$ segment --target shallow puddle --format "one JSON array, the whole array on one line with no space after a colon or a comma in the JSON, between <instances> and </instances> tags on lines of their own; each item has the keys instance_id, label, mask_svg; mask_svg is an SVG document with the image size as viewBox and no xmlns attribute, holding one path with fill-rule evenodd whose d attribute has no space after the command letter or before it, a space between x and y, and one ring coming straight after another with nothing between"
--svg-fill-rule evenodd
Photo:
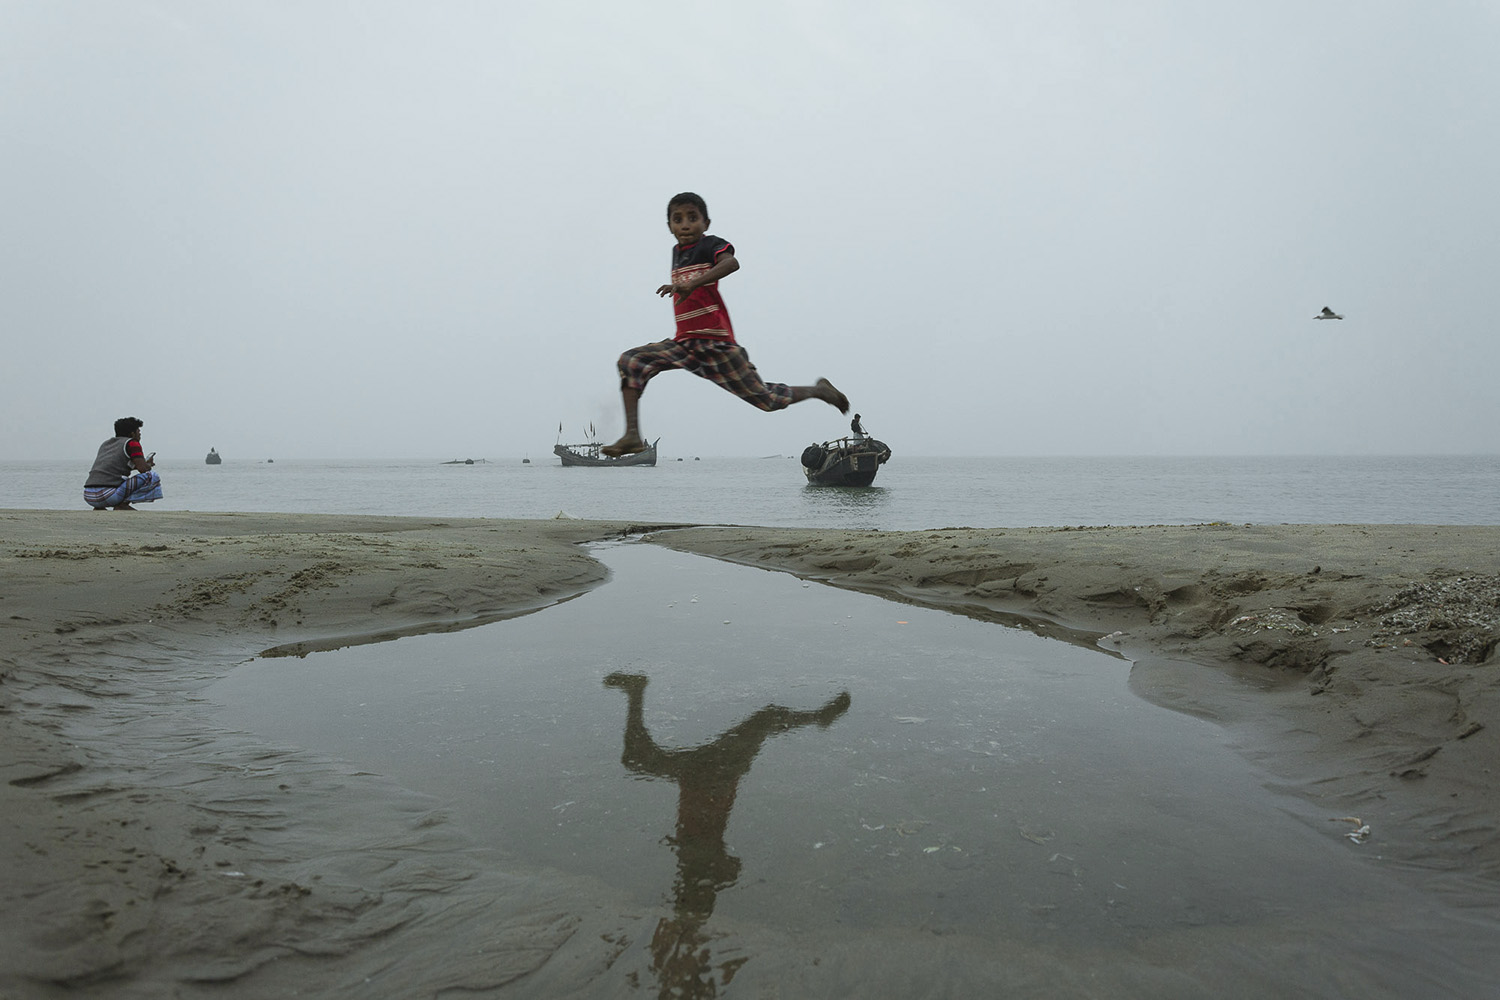
<instances>
[{"instance_id":1,"label":"shallow puddle","mask_svg":"<svg viewBox=\"0 0 1500 1000\"><path fill-rule=\"evenodd\" d=\"M1127 690L1127 661L1031 634L646 545L597 546L614 577L600 589L533 615L470 630L247 664L209 690L228 725L353 762L434 797L503 863L599 880L646 914L653 928L638 957L599 972L597 996L637 989L666 996L961 996L1005 988L1042 996L1351 996L1466 995L1500 975L1492 904L1457 906L1381 862L1378 839L1354 844L1339 817L1269 791L1212 724L1150 705Z\"/></svg>"}]
</instances>

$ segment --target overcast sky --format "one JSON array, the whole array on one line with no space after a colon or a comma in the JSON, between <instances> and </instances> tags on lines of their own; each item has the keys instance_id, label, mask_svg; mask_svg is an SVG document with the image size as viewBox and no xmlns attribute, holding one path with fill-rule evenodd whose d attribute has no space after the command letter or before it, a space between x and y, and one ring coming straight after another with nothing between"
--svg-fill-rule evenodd
<instances>
[{"instance_id":1,"label":"overcast sky","mask_svg":"<svg viewBox=\"0 0 1500 1000\"><path fill-rule=\"evenodd\" d=\"M828 376L899 455L1496 453L1500 349L1493 298L1500 247L1500 8L1493 2L1028 0L703 3L511 2L282 2L0 0L0 327L0 458L89 460L118 415L143 417L148 451L196 460L213 445L229 459L548 456L560 421L573 441L593 422L607 439L622 429L614 361L623 348L671 336L670 305L653 294L670 267L666 198L686 188L707 198L714 232L734 243L742 269L720 285L739 336L766 379L797 384ZM817 401L769 415L684 372L656 379L642 399L642 431L672 454L784 455L847 430L847 420ZM1347 318L1314 321L1325 304Z\"/></svg>"}]
</instances>

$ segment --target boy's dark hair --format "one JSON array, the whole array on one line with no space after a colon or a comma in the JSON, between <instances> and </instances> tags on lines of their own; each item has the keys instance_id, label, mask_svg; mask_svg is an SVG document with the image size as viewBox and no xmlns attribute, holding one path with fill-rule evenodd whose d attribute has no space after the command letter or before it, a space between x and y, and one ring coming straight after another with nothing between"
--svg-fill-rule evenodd
<instances>
[{"instance_id":1,"label":"boy's dark hair","mask_svg":"<svg viewBox=\"0 0 1500 1000\"><path fill-rule=\"evenodd\" d=\"M678 205L692 205L699 209L703 216L706 224L711 222L705 200L699 195L693 192L683 192L673 196L669 201L667 208L667 216L670 221L672 208Z\"/></svg>"},{"instance_id":2,"label":"boy's dark hair","mask_svg":"<svg viewBox=\"0 0 1500 1000\"><path fill-rule=\"evenodd\" d=\"M143 427L145 422L135 417L124 417L117 419L114 423L114 429L116 437L130 437L138 430Z\"/></svg>"}]
</instances>

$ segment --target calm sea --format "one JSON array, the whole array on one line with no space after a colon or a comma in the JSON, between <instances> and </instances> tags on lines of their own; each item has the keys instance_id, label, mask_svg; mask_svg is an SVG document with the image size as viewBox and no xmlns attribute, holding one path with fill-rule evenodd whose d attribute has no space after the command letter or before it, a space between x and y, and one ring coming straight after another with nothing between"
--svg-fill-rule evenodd
<instances>
[{"instance_id":1,"label":"calm sea","mask_svg":"<svg viewBox=\"0 0 1500 1000\"><path fill-rule=\"evenodd\" d=\"M809 488L794 457L664 459L656 468L562 468L555 458L493 460L453 466L437 460L225 462L218 466L185 461L160 463L166 497L153 506L165 510L348 513L461 517L550 518L559 515L598 519L898 530L949 527L1178 524L1207 522L1500 524L1500 456L1031 458L905 458L896 455L869 489ZM24 462L11 464L2 505L9 508L84 509L80 493L87 462Z\"/></svg>"}]
</instances>

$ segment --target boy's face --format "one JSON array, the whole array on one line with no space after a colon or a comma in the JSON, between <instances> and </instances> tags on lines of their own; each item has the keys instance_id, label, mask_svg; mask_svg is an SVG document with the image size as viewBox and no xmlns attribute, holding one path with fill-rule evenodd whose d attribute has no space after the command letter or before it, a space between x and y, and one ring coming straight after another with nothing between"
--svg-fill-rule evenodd
<instances>
[{"instance_id":1,"label":"boy's face","mask_svg":"<svg viewBox=\"0 0 1500 1000\"><path fill-rule=\"evenodd\" d=\"M696 206L691 204L675 204L670 206L668 216L669 228L678 241L679 245L685 246L697 242L706 230L709 221Z\"/></svg>"}]
</instances>

